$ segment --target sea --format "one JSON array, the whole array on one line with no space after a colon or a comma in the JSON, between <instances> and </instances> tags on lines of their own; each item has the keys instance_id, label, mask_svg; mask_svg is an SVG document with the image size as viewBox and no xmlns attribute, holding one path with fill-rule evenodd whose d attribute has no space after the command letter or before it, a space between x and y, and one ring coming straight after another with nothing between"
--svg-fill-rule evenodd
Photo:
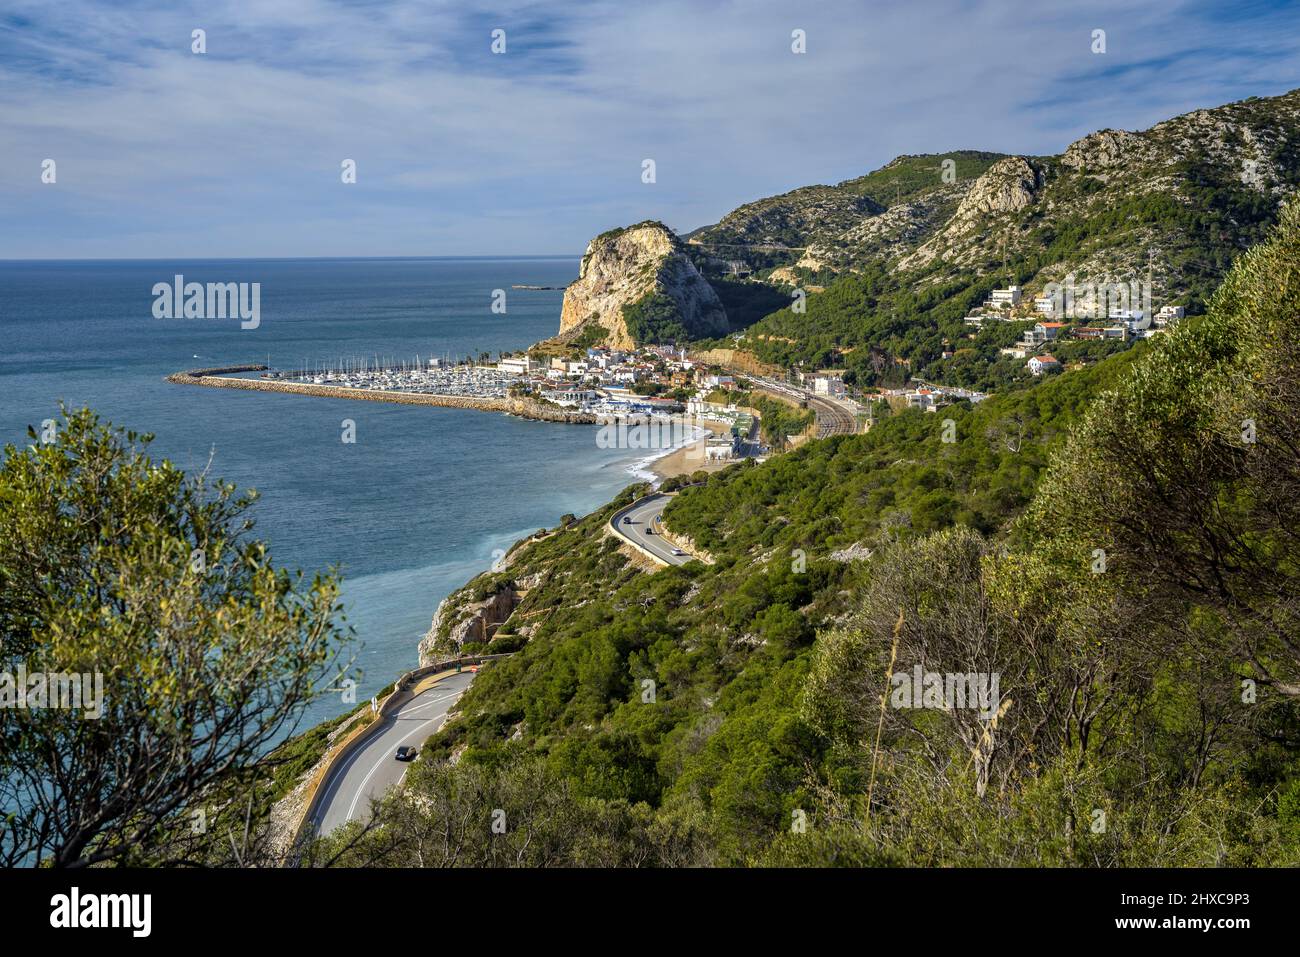
<instances>
[{"instance_id":1,"label":"sea","mask_svg":"<svg viewBox=\"0 0 1300 957\"><path fill-rule=\"evenodd\" d=\"M346 623L356 634L354 678L360 703L417 664L417 646L440 600L480 572L515 541L570 514L587 514L646 475L646 452L599 448L596 427L543 423L487 412L185 386L163 381L177 370L252 362L293 369L346 359L408 360L473 356L525 347L558 331L562 291L513 289L515 285L562 287L577 275L577 257L555 258L455 258L96 261L0 261L0 445L30 445L27 428L58 416L60 405L91 407L111 423L155 436L149 454L259 492L252 516L277 565L309 574L335 567L342 576ZM244 329L238 319L155 319L153 287L181 275L185 282L260 283L260 322ZM351 709L341 694L328 694L311 705L302 727ZM344 442L345 420L352 420L354 442Z\"/></svg>"}]
</instances>

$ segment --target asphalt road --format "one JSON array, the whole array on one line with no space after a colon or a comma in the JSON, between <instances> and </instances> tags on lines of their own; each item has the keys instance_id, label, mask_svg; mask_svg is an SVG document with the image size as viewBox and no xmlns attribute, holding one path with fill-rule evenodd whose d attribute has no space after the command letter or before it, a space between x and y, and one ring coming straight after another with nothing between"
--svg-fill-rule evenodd
<instances>
[{"instance_id":1,"label":"asphalt road","mask_svg":"<svg viewBox=\"0 0 1300 957\"><path fill-rule=\"evenodd\" d=\"M419 747L442 726L448 712L468 686L474 675L467 670L463 673L443 678L384 720L384 726L364 746L354 753L322 783L321 798L312 816L313 826L318 834L327 834L349 820L368 820L371 800L379 798L403 777L409 765L394 758L398 747L404 745Z\"/></svg>"},{"instance_id":2,"label":"asphalt road","mask_svg":"<svg viewBox=\"0 0 1300 957\"><path fill-rule=\"evenodd\" d=\"M691 560L691 555L673 555L674 547L665 541L658 533L648 534L654 519L672 497L663 493L647 497L615 513L611 518L610 523L615 532L623 537L640 545L667 565L682 565ZM631 518L631 522L624 522L624 517Z\"/></svg>"}]
</instances>

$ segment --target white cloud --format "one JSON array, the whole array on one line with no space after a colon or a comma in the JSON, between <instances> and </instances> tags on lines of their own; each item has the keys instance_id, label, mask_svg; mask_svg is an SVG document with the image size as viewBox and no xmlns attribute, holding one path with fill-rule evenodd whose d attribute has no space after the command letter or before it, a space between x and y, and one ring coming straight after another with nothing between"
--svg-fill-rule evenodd
<instances>
[{"instance_id":1,"label":"white cloud","mask_svg":"<svg viewBox=\"0 0 1300 957\"><path fill-rule=\"evenodd\" d=\"M972 148L1028 153L1057 152L1070 140L1100 126L1143 127L1181 110L1298 85L1297 35L1274 20L1230 27L1192 15L1179 3L1095 4L1079 15L1033 3L829 3L810 8L774 1L560 5L517 4L492 11L412 3L350 4L293 0L260 6L231 3L105 8L97 4L20 4L0 26L0 196L11 208L16 229L0 238L0 256L360 255L578 251L589 236L619 222L658 216L684 229L712 220L739 203L796 186L857 176L900 153ZM58 186L39 184L39 161L48 156L60 161ZM503 58L488 53L489 30L505 27L511 42ZM1109 53L1099 58L1087 52L1092 27L1107 28ZM188 52L193 27L207 29L208 55ZM658 163L658 184L640 183L640 162L648 156ZM358 161L358 185L340 184L339 162ZM808 53L790 53L790 30L807 30Z\"/></svg>"}]
</instances>

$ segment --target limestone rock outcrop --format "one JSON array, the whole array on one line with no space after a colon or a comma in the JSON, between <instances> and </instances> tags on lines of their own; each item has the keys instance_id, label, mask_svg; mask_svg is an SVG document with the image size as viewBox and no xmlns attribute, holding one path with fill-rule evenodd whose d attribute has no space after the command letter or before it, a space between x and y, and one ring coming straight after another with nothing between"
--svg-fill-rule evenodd
<instances>
[{"instance_id":1,"label":"limestone rock outcrop","mask_svg":"<svg viewBox=\"0 0 1300 957\"><path fill-rule=\"evenodd\" d=\"M630 349L641 341L654 341L642 335L651 325L629 328L624 308L652 305L660 328L682 328L692 337L720 336L729 331L725 310L715 291L689 258L680 239L662 223L650 221L601 234L590 242L583 257L578 278L565 289L559 335L563 342L585 337L597 326L600 332L599 342L611 348Z\"/></svg>"}]
</instances>

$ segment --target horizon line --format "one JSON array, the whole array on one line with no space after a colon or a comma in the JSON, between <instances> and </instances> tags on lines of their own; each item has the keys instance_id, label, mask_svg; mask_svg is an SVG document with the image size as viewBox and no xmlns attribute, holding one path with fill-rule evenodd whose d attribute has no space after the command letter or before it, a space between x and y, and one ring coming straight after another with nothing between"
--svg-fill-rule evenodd
<instances>
[{"instance_id":1,"label":"horizon line","mask_svg":"<svg viewBox=\"0 0 1300 957\"><path fill-rule=\"evenodd\" d=\"M130 257L28 257L0 258L0 263L78 263L141 262L229 262L350 261L354 260L373 261L467 261L488 259L513 260L581 259L582 253L565 254L489 254L455 255L299 256L180 256L172 257L152 256Z\"/></svg>"}]
</instances>

